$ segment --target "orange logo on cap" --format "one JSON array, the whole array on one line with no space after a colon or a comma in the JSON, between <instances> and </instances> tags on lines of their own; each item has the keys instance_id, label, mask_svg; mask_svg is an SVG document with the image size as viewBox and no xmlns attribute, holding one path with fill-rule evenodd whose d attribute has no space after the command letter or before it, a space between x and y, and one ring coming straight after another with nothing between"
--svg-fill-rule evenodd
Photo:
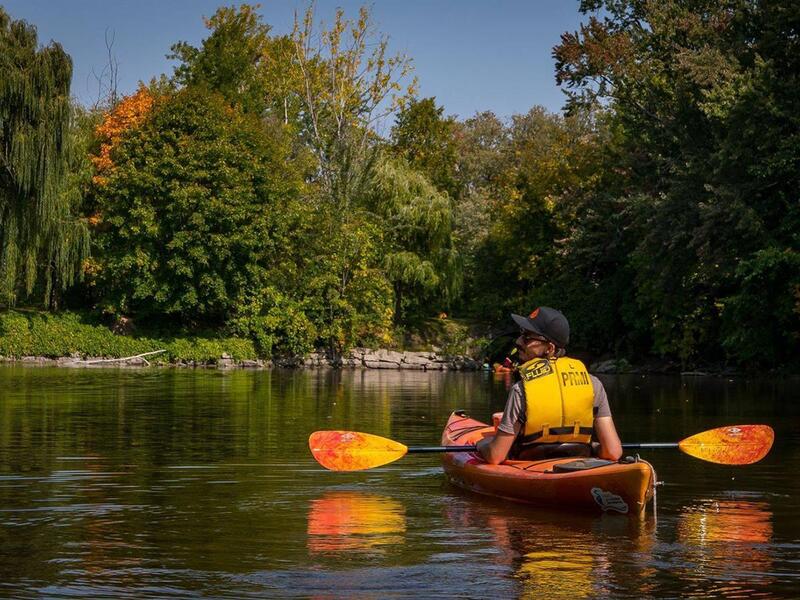
<instances>
[{"instance_id":1,"label":"orange logo on cap","mask_svg":"<svg viewBox=\"0 0 800 600\"><path fill-rule=\"evenodd\" d=\"M535 310L530 313L529 318L534 319L538 316L539 312L539 308L536 308Z\"/></svg>"}]
</instances>

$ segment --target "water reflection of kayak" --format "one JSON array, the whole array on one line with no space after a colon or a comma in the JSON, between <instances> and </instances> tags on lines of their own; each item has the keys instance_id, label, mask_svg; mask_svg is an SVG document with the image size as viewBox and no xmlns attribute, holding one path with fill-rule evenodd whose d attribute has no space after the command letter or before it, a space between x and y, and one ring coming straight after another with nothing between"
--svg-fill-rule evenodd
<instances>
[{"instance_id":1,"label":"water reflection of kayak","mask_svg":"<svg viewBox=\"0 0 800 600\"><path fill-rule=\"evenodd\" d=\"M655 473L651 465L645 461L622 463L572 457L533 461L507 461L499 465L490 465L473 452L443 453L443 467L448 478L453 484L478 493L538 505L581 510L640 515L653 495ZM451 414L442 436L442 445L470 445L476 443L485 436L494 434L494 428L467 416L460 412Z\"/></svg>"}]
</instances>

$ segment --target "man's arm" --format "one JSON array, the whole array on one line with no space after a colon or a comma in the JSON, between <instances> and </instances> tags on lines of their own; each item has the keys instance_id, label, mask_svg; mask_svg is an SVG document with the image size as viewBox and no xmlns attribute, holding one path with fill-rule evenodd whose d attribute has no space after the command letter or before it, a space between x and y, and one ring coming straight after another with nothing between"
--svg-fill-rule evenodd
<instances>
[{"instance_id":1,"label":"man's arm","mask_svg":"<svg viewBox=\"0 0 800 600\"><path fill-rule=\"evenodd\" d=\"M599 445L597 453L599 458L616 461L622 456L622 446L613 421L612 416L595 417L594 424L594 429Z\"/></svg>"},{"instance_id":2,"label":"man's arm","mask_svg":"<svg viewBox=\"0 0 800 600\"><path fill-rule=\"evenodd\" d=\"M479 441L477 445L479 452L486 461L491 464L499 464L506 459L519 431L520 425L515 425L515 433L511 434L500 430L493 436L487 437Z\"/></svg>"},{"instance_id":3,"label":"man's arm","mask_svg":"<svg viewBox=\"0 0 800 600\"><path fill-rule=\"evenodd\" d=\"M510 388L501 420L494 436L487 436L477 444L479 453L489 464L499 464L505 460L515 440L521 429L520 416L524 402L523 389L519 381ZM513 428L513 433L508 432Z\"/></svg>"}]
</instances>

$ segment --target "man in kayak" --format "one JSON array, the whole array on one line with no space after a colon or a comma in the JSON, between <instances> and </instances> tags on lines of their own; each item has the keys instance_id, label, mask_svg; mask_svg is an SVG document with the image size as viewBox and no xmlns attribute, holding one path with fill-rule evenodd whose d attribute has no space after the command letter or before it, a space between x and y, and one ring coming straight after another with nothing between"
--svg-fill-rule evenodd
<instances>
[{"instance_id":1,"label":"man in kayak","mask_svg":"<svg viewBox=\"0 0 800 600\"><path fill-rule=\"evenodd\" d=\"M565 356L565 348L569 340L569 325L565 316L558 310L543 306L534 310L528 317L512 314L512 318L521 330L516 342L520 363L520 380L512 386L495 436L485 438L478 443L478 450L485 460L492 464L498 464L509 458L532 460L563 456L592 456L617 461L622 455L622 446L613 421L606 393L602 384L596 377L589 375L584 365L579 361Z\"/></svg>"}]
</instances>

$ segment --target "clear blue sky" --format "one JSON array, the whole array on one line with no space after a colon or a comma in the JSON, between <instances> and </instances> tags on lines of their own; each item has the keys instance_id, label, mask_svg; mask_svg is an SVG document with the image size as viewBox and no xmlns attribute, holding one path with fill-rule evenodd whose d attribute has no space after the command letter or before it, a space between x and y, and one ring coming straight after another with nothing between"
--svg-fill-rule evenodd
<instances>
[{"instance_id":1,"label":"clear blue sky","mask_svg":"<svg viewBox=\"0 0 800 600\"><path fill-rule=\"evenodd\" d=\"M466 118L486 109L502 117L525 112L538 103L553 111L559 111L565 98L554 82L551 51L562 32L576 30L581 20L576 0L379 0L373 3L373 16L379 30L389 36L391 50L412 56L422 97L435 96L447 113ZM113 52L119 64L119 88L122 93L133 92L139 80L147 81L163 73L171 74L174 66L165 56L172 44L183 39L197 46L208 33L201 18L212 15L218 6L238 3L203 0L0 0L0 5L15 19L23 19L37 26L40 43L57 40L71 56L74 64L73 95L89 105L97 98L97 85L93 72L100 73L107 62L105 30L114 35ZM295 0L262 0L260 12L276 34L290 32L295 10L302 13L307 3ZM335 7L340 6L354 18L363 2L346 0L317 0L317 17L329 22Z\"/></svg>"}]
</instances>

